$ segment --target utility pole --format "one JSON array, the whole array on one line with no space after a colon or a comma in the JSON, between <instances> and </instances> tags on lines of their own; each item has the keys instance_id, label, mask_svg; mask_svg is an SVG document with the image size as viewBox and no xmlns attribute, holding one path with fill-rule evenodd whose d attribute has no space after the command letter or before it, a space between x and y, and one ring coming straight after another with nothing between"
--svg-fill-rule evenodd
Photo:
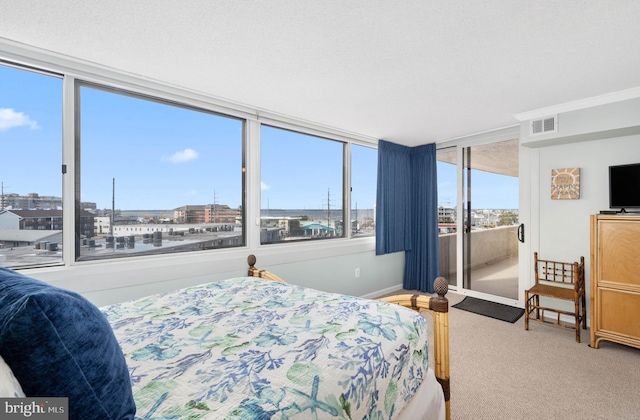
<instances>
[{"instance_id":1,"label":"utility pole","mask_svg":"<svg viewBox=\"0 0 640 420\"><path fill-rule=\"evenodd\" d=\"M331 217L330 202L331 201L330 196L330 190L328 187L327 198L327 218L328 222L327 226L330 230L330 221Z\"/></svg>"},{"instance_id":2,"label":"utility pole","mask_svg":"<svg viewBox=\"0 0 640 420\"><path fill-rule=\"evenodd\" d=\"M113 178L112 181L112 211L111 215L110 232L110 236L113 237L114 233L115 212L115 178Z\"/></svg>"}]
</instances>

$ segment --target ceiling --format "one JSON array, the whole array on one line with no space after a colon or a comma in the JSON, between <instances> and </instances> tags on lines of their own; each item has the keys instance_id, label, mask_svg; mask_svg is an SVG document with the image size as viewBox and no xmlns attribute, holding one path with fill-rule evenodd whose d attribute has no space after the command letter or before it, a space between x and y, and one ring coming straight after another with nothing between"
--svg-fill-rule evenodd
<instances>
[{"instance_id":1,"label":"ceiling","mask_svg":"<svg viewBox=\"0 0 640 420\"><path fill-rule=\"evenodd\" d=\"M518 150L519 146L517 138L511 140L503 141L469 147L463 149L468 153L463 155L464 167L492 173L515 177L519 177L519 155ZM455 165L457 164L458 160L456 147L437 150L437 160Z\"/></svg>"},{"instance_id":2,"label":"ceiling","mask_svg":"<svg viewBox=\"0 0 640 420\"><path fill-rule=\"evenodd\" d=\"M640 86L640 2L633 0L550 0L528 1L498 0L468 1L404 0L400 2L376 0L179 0L59 0L52 2L37 0L1 0L0 38L52 51L277 114L411 146L446 140L519 124L513 115Z\"/></svg>"}]
</instances>

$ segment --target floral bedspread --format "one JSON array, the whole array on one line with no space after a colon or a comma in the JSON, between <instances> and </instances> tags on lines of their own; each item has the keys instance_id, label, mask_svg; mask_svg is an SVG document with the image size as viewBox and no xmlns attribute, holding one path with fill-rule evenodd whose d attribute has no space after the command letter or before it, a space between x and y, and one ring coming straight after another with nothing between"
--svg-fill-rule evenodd
<instances>
[{"instance_id":1,"label":"floral bedspread","mask_svg":"<svg viewBox=\"0 0 640 420\"><path fill-rule=\"evenodd\" d=\"M427 326L423 317L408 309L394 305L244 276L101 308L110 322L124 352L130 372L138 419L317 419L327 418L350 419L394 419L420 384L428 366Z\"/></svg>"}]
</instances>

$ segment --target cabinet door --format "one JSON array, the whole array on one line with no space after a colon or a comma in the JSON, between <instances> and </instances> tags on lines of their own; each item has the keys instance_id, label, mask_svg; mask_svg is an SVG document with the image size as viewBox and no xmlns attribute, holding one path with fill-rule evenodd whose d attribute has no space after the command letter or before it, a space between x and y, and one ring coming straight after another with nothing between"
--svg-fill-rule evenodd
<instances>
[{"instance_id":1,"label":"cabinet door","mask_svg":"<svg viewBox=\"0 0 640 420\"><path fill-rule=\"evenodd\" d=\"M608 282L618 283L631 286L640 286L640 252L638 252L638 241L640 237L640 224L636 221L620 221L604 220L600 222L598 230L598 245L599 249L598 264L599 273L598 280L599 283Z\"/></svg>"},{"instance_id":2,"label":"cabinet door","mask_svg":"<svg viewBox=\"0 0 640 420\"><path fill-rule=\"evenodd\" d=\"M635 338L640 337L640 295L636 293L602 288L598 290L599 297L598 301L599 321L598 329L604 331L624 335Z\"/></svg>"}]
</instances>

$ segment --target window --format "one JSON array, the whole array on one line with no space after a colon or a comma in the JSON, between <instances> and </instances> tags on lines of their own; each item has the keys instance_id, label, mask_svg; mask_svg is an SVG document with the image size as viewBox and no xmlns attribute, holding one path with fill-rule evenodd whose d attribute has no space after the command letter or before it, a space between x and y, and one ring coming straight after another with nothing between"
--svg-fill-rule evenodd
<instances>
[{"instance_id":1,"label":"window","mask_svg":"<svg viewBox=\"0 0 640 420\"><path fill-rule=\"evenodd\" d=\"M62 177L61 173L62 155L62 81L60 77L13 67L0 65L0 265L15 268L58 264L62 263Z\"/></svg>"},{"instance_id":2,"label":"window","mask_svg":"<svg viewBox=\"0 0 640 420\"><path fill-rule=\"evenodd\" d=\"M262 244L267 244L291 241L345 237L343 206L343 187L344 143L264 125L261 128L261 228L260 239Z\"/></svg>"},{"instance_id":3,"label":"window","mask_svg":"<svg viewBox=\"0 0 640 420\"><path fill-rule=\"evenodd\" d=\"M91 76L92 82L82 80L82 70L72 76L1 61L0 67L0 265L15 268L68 264L85 261L246 246L248 235L264 244L339 238L374 236L377 149L351 143L350 137L327 133L326 137L261 124L259 135L260 141L261 189L260 228L251 223L249 233L245 221L245 174L259 176L245 167L246 119L255 115L251 109L207 103L202 97L143 80L137 88L123 80L120 88L100 84L100 70ZM63 98L63 91L75 84L75 96ZM61 175L67 165L75 172ZM109 81L119 79L108 73Z\"/></svg>"},{"instance_id":4,"label":"window","mask_svg":"<svg viewBox=\"0 0 640 420\"><path fill-rule=\"evenodd\" d=\"M79 158L81 199L77 206L76 229L80 239L79 260L87 260L243 246L245 242L243 227L243 153L244 121L170 103L84 84L79 86L80 151Z\"/></svg>"},{"instance_id":5,"label":"window","mask_svg":"<svg viewBox=\"0 0 640 420\"><path fill-rule=\"evenodd\" d=\"M353 144L351 147L351 231L352 237L375 236L375 211L377 184L377 149Z\"/></svg>"}]
</instances>

